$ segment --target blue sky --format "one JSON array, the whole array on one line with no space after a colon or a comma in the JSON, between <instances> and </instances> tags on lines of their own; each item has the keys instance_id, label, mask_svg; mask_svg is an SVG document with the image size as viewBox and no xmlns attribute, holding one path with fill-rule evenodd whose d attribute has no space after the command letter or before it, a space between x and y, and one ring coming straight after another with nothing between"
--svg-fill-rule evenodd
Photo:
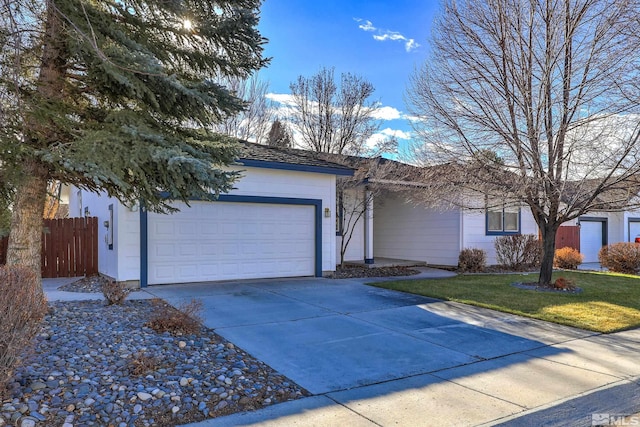
<instances>
[{"instance_id":1,"label":"blue sky","mask_svg":"<svg viewBox=\"0 0 640 427\"><path fill-rule=\"evenodd\" d=\"M262 7L260 31L269 41L265 49L265 56L272 57L270 65L259 72L261 79L269 82L270 93L282 95L290 93L289 86L300 75L310 77L324 67L335 67L336 77L342 72L350 72L361 76L371 82L376 89L372 100L381 102L380 116L388 118L401 117L382 121L381 130L410 132L410 127L406 119L402 118L406 111L404 96L409 78L415 67L422 65L426 58L432 21L439 7L439 2L435 0L325 0L321 1L303 0L265 0ZM406 136L400 132L395 136Z\"/></svg>"}]
</instances>

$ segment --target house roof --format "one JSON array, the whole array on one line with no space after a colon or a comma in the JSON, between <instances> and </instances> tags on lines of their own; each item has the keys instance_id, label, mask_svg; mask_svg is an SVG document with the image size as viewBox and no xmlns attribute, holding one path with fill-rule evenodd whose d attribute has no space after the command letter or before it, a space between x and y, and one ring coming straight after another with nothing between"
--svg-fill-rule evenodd
<instances>
[{"instance_id":1,"label":"house roof","mask_svg":"<svg viewBox=\"0 0 640 427\"><path fill-rule=\"evenodd\" d=\"M352 167L325 159L315 152L304 150L274 147L246 142L241 142L241 153L238 159L238 163L245 166L254 167L321 173L349 176L354 175L354 170Z\"/></svg>"},{"instance_id":2,"label":"house roof","mask_svg":"<svg viewBox=\"0 0 640 427\"><path fill-rule=\"evenodd\" d=\"M424 172L422 168L382 157L364 157L327 153L317 153L320 158L344 165L356 169L355 178L367 183L394 184L404 185L419 184L423 181Z\"/></svg>"}]
</instances>

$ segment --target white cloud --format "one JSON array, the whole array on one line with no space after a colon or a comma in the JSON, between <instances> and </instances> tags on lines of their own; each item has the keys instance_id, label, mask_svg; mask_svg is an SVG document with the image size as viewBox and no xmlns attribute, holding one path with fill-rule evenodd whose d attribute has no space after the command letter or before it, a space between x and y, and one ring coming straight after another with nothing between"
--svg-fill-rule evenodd
<instances>
[{"instance_id":1,"label":"white cloud","mask_svg":"<svg viewBox=\"0 0 640 427\"><path fill-rule=\"evenodd\" d=\"M358 18L353 18L356 22L360 23L358 27L364 31L378 33L373 35L374 40L381 41L383 42L388 40L395 41L399 41L404 43L405 49L408 53L416 49L421 46L412 38L408 38L399 32L379 29L373 25L371 21Z\"/></svg>"},{"instance_id":2,"label":"white cloud","mask_svg":"<svg viewBox=\"0 0 640 427\"><path fill-rule=\"evenodd\" d=\"M362 22L358 27L363 30L366 31L376 31L376 27L373 26L372 22L368 20L364 20L356 18L356 22Z\"/></svg>"},{"instance_id":3,"label":"white cloud","mask_svg":"<svg viewBox=\"0 0 640 427\"><path fill-rule=\"evenodd\" d=\"M378 133L387 137L393 137L397 139L407 140L411 140L412 139L412 135L408 132L407 132L400 130L388 128L385 128Z\"/></svg>"},{"instance_id":4,"label":"white cloud","mask_svg":"<svg viewBox=\"0 0 640 427\"><path fill-rule=\"evenodd\" d=\"M294 105L296 104L293 100L293 95L289 94L285 94L267 93L266 98L277 103L289 106Z\"/></svg>"},{"instance_id":5,"label":"white cloud","mask_svg":"<svg viewBox=\"0 0 640 427\"><path fill-rule=\"evenodd\" d=\"M373 111L372 115L375 119L382 120L394 120L403 118L403 114L400 111L393 107L387 106L382 107L378 107Z\"/></svg>"}]
</instances>

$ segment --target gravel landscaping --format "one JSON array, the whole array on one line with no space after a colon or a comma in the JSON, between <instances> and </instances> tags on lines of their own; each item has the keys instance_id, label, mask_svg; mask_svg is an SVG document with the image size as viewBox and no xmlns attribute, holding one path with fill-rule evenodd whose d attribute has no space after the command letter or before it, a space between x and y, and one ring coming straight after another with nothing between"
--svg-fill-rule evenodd
<instances>
[{"instance_id":1,"label":"gravel landscaping","mask_svg":"<svg viewBox=\"0 0 640 427\"><path fill-rule=\"evenodd\" d=\"M16 371L8 399L0 402L0 426L136 426L172 426L256 408L305 396L308 392L205 327L195 334L183 335L156 332L144 324L160 309L174 310L161 300L131 301L118 305L107 306L104 301L53 302L25 363Z\"/></svg>"},{"instance_id":2,"label":"gravel landscaping","mask_svg":"<svg viewBox=\"0 0 640 427\"><path fill-rule=\"evenodd\" d=\"M419 274L421 271L408 267L379 267L371 268L363 266L356 266L351 265L347 266L338 266L335 272L327 277L337 279L353 278L382 277L409 276Z\"/></svg>"}]
</instances>

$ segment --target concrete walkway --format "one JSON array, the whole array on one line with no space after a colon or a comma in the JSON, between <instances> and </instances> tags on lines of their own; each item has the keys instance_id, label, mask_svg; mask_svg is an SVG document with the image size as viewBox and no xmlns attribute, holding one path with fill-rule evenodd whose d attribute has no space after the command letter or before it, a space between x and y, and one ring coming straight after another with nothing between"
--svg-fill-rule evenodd
<instances>
[{"instance_id":1,"label":"concrete walkway","mask_svg":"<svg viewBox=\"0 0 640 427\"><path fill-rule=\"evenodd\" d=\"M160 297L175 305L195 297L203 301L205 323L219 334L271 366L311 392L312 397L275 405L259 410L205 421L192 426L262 425L266 426L313 425L406 425L410 426L455 425L591 425L592 414L633 414L640 411L640 330L604 335L450 302L446 302L363 285L369 279L335 280L312 278L155 286L134 294ZM432 271L433 276L447 273Z\"/></svg>"}]
</instances>

